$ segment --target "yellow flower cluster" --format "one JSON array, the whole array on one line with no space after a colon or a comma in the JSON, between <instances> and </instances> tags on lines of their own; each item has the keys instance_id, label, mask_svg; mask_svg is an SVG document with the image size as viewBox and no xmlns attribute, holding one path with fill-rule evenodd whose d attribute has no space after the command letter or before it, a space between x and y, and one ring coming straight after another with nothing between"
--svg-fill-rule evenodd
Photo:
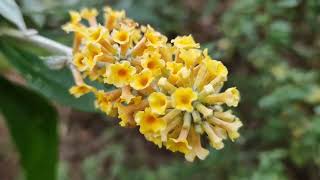
<instances>
[{"instance_id":1,"label":"yellow flower cluster","mask_svg":"<svg viewBox=\"0 0 320 180\"><path fill-rule=\"evenodd\" d=\"M165 146L168 150L184 153L187 160L192 161L197 157L204 160L210 152L200 144L206 136L214 149L221 149L224 145L223 140L228 139L234 140L239 137L238 129L242 126L241 121L230 110L224 111L223 107L237 106L240 99L238 90L234 87L220 92L227 78L228 70L221 62L211 59L206 50L201 50L199 44L195 42L192 36L179 36L169 42L166 37L149 26L140 26L132 20L127 18L124 11L115 11L106 6L104 13L105 21L103 25L97 23L96 18L98 14L95 9L84 9L80 12L70 12L71 21L63 26L64 31L75 33L73 49L74 56L73 63L84 78L115 86L114 90L106 92L84 83L78 84L70 89L70 93L78 97L90 92L94 93L96 97L95 106L108 115L120 117L120 126L139 126L139 130L147 139L160 147Z\"/></svg>"}]
</instances>

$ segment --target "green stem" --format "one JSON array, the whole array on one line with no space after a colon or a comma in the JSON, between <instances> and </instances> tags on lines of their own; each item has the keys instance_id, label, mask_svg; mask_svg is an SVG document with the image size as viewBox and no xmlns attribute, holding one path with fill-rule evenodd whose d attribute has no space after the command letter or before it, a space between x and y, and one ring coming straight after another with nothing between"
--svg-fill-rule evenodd
<instances>
[{"instance_id":1,"label":"green stem","mask_svg":"<svg viewBox=\"0 0 320 180\"><path fill-rule=\"evenodd\" d=\"M53 53L64 54L62 55L71 56L72 54L72 49L69 47L57 42L47 38L40 35L34 30L21 31L14 29L6 28L2 28L4 29L0 29L0 36L3 35L9 36L15 38L28 42L29 42L47 50Z\"/></svg>"},{"instance_id":2,"label":"green stem","mask_svg":"<svg viewBox=\"0 0 320 180\"><path fill-rule=\"evenodd\" d=\"M64 55L68 58L66 58L67 62L66 63L71 71L75 82L78 85L82 84L83 82L80 72L76 69L72 62L72 49L69 47L57 42L40 35L34 30L20 31L15 29L7 28L3 28L1 29L0 30L0 36L3 35L8 36L28 42L45 49L49 51L50 52L59 54Z\"/></svg>"}]
</instances>

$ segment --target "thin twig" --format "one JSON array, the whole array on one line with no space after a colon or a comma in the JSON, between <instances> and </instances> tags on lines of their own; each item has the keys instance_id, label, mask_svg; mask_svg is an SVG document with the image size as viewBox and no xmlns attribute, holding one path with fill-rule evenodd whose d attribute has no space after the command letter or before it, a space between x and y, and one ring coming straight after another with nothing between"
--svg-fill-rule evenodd
<instances>
[{"instance_id":1,"label":"thin twig","mask_svg":"<svg viewBox=\"0 0 320 180\"><path fill-rule=\"evenodd\" d=\"M0 36L3 35L9 36L18 39L28 42L45 49L53 53L64 55L68 58L66 58L66 63L71 71L75 82L77 86L78 85L83 84L83 80L80 73L73 64L72 61L72 49L69 47L57 42L42 36L37 33L38 32L34 30L20 31L15 29L7 28L4 28L0 29Z\"/></svg>"}]
</instances>

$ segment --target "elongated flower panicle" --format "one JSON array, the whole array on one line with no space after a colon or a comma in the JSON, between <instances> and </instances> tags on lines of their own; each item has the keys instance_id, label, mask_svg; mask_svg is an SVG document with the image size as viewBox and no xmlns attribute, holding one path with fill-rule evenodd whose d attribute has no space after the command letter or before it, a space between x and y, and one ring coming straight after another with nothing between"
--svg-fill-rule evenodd
<instances>
[{"instance_id":1,"label":"elongated flower panicle","mask_svg":"<svg viewBox=\"0 0 320 180\"><path fill-rule=\"evenodd\" d=\"M207 50L200 50L200 44L195 42L192 36L179 36L170 41L163 35L150 26L140 26L131 19L127 18L124 11L114 11L110 7L106 7L104 12L105 24L99 24L96 19L98 12L94 9L84 9L79 12L70 11L71 20L62 27L65 31L74 33L73 55L73 64L81 74L83 79L88 79L106 86L113 86L114 90L99 89L83 82L71 88L69 92L77 98L90 92L96 96L95 106L107 115L116 116L120 119L120 126L139 126L139 131L150 141L160 147L164 146L169 150L183 153L188 161L192 161L197 157L204 160L210 152L202 146L203 139L207 138L213 148L222 149L224 145L223 140L230 138L233 141L239 137L238 129L242 126L241 121L229 110L224 110L225 107L236 107L240 99L239 91L234 87L221 91L225 81L227 81L228 70L220 61L214 60L209 56Z\"/></svg>"}]
</instances>

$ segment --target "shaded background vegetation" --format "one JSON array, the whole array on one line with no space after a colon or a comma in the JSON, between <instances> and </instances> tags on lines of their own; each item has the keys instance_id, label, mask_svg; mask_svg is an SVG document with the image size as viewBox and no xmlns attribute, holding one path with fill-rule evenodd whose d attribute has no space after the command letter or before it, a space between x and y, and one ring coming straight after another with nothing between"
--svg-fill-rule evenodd
<instances>
[{"instance_id":1,"label":"shaded background vegetation","mask_svg":"<svg viewBox=\"0 0 320 180\"><path fill-rule=\"evenodd\" d=\"M106 1L90 0L18 0L28 27L39 30L40 34L68 45L72 43L72 36L64 33L60 27L69 19L67 11L84 7L95 7L100 9L105 5L109 5L116 9L125 9L128 16L134 19L141 24L150 24L170 38L180 35L193 34L196 40L209 49L211 56L223 62L230 71L228 86L233 85L238 87L242 97L240 105L235 111L245 125L240 129L241 137L236 143L227 143L225 149L218 151L212 149L207 160L190 163L185 161L182 155L169 153L164 149L160 149L148 142L139 134L137 129L127 129L119 127L116 120L108 118L96 112L91 112L90 96L75 101L66 92L72 82L62 78L71 77L67 71L53 71L46 68L36 56L47 54L42 50L1 36L0 57L0 71L3 76L17 83L25 85L52 100L59 112L58 125L60 141L59 152L58 179L90 180L111 179L180 179L281 180L320 179L320 4L319 0L188 0L160 0L156 1L136 0L114 0ZM15 179L21 177L18 156L8 134L3 118L0 118L0 179ZM10 23L1 18L0 25L6 27ZM21 64L19 57L31 63Z\"/></svg>"}]
</instances>

